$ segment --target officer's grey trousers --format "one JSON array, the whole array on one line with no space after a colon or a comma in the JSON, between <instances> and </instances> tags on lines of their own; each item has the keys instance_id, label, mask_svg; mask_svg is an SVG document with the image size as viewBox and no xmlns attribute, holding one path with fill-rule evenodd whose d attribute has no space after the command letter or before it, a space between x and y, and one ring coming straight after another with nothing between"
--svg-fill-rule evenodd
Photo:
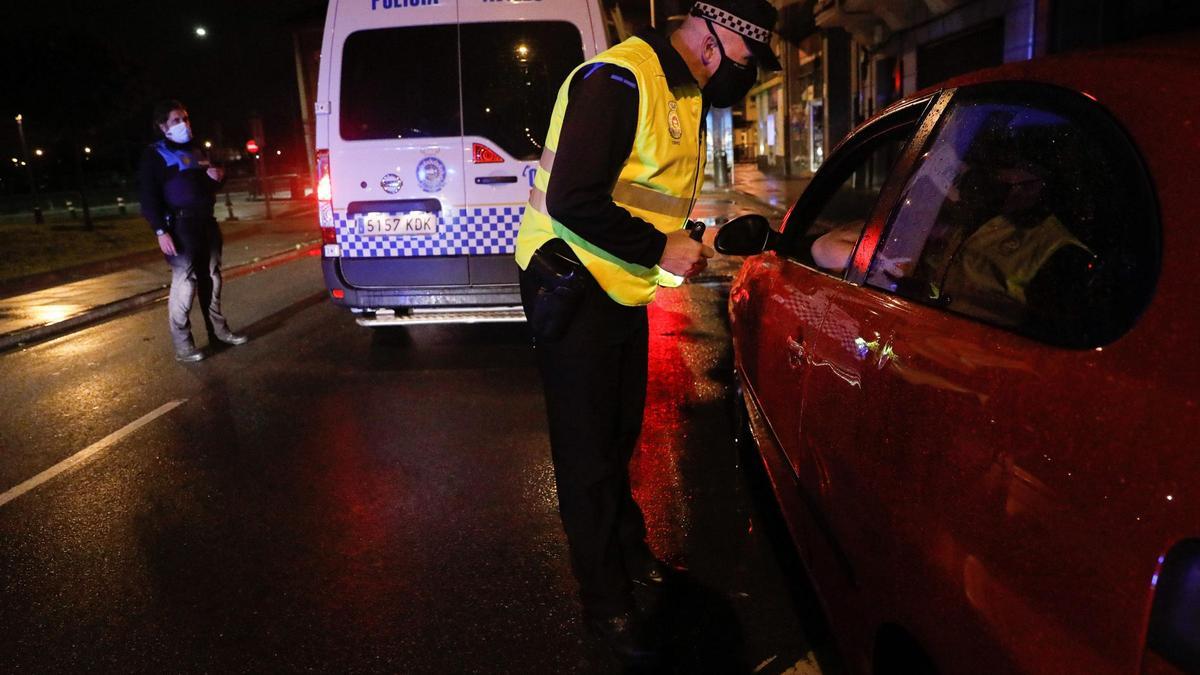
<instances>
[{"instance_id":1,"label":"officer's grey trousers","mask_svg":"<svg viewBox=\"0 0 1200 675\"><path fill-rule=\"evenodd\" d=\"M194 344L191 332L190 313L194 296L199 295L201 312L209 335L223 335L229 332L221 307L222 278L221 273L222 238L215 219L181 220L174 225L172 236L178 255L165 257L173 272L168 303L168 317L171 336L176 352L192 348Z\"/></svg>"}]
</instances>

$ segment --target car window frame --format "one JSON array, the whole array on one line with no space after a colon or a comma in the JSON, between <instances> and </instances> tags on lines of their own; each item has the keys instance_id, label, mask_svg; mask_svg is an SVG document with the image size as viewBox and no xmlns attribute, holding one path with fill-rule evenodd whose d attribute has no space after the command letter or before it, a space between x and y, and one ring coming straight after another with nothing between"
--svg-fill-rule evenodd
<instances>
[{"instance_id":1,"label":"car window frame","mask_svg":"<svg viewBox=\"0 0 1200 675\"><path fill-rule=\"evenodd\" d=\"M858 273L856 268L868 265L875 246L863 247L869 232L877 237L883 226L879 218L890 214L891 209L881 210L887 199L894 199L906 183L908 175L916 164L916 150L924 145L924 140L936 125L936 121L949 99L948 89L896 104L850 134L837 145L799 198L784 217L778 249L782 257L815 272L847 281ZM880 139L906 126L913 129L883 185L851 255L851 262L842 273L832 273L798 258L794 249L798 239L805 235L812 220L821 212L845 181L847 170L853 170L865 159L864 152Z\"/></svg>"},{"instance_id":2,"label":"car window frame","mask_svg":"<svg viewBox=\"0 0 1200 675\"><path fill-rule=\"evenodd\" d=\"M922 124L929 127L917 145L915 134L909 155L913 160L890 198L891 208L878 219L873 216L869 224L878 226L870 253L858 268L860 247L856 245L854 261L847 271L854 270L846 279L866 289L931 309L962 320L981 324L1048 347L1075 350L1086 350L1104 346L1119 340L1133 330L1154 300L1163 265L1163 223L1161 206L1148 163L1127 128L1098 100L1082 91L1057 84L1038 81L998 80L967 85L946 90L944 103L936 116L927 116ZM1139 194L1139 202L1148 208L1146 215L1149 219L1152 277L1143 281L1141 308L1131 314L1123 329L1102 339L1074 343L1049 340L1034 334L926 303L868 284L867 277L880 243L885 241L900 205L899 197L919 165L918 159L927 152L944 117L957 99L983 98L1046 111L1081 124L1110 126L1110 132L1102 140L1112 158L1130 160L1124 176L1132 179L1131 188ZM887 204L881 191L879 205ZM898 177L894 170L889 182ZM1091 119L1080 120L1081 115ZM867 234L865 230L860 246Z\"/></svg>"}]
</instances>

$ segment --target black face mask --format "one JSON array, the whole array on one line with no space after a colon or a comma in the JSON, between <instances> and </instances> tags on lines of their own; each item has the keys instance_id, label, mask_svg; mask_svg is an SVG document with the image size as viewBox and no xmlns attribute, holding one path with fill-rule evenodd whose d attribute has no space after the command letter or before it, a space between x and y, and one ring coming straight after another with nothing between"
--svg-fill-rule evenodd
<instances>
[{"instance_id":1,"label":"black face mask","mask_svg":"<svg viewBox=\"0 0 1200 675\"><path fill-rule=\"evenodd\" d=\"M716 41L721 57L721 61L717 69L702 90L705 97L715 108L728 108L744 98L757 81L757 69L753 61L748 66L737 63L727 55L711 21L705 21L708 29Z\"/></svg>"}]
</instances>

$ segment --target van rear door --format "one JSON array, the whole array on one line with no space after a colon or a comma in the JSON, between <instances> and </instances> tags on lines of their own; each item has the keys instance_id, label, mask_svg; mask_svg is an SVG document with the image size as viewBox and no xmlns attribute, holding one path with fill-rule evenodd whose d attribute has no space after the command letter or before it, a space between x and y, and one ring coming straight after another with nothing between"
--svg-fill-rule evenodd
<instances>
[{"instance_id":1,"label":"van rear door","mask_svg":"<svg viewBox=\"0 0 1200 675\"><path fill-rule=\"evenodd\" d=\"M341 77L332 77L332 95L339 103L330 122L339 141L330 144L334 209L345 221L339 229L344 274L353 285L382 285L390 282L373 273L356 281L352 259L424 256L458 255L448 227L450 219L467 201L460 167L463 151L459 79L457 8L457 3L419 7L419 25L379 26L380 15L371 15L376 22L347 33L341 46ZM465 264L443 270L443 284L469 284Z\"/></svg>"},{"instance_id":2,"label":"van rear door","mask_svg":"<svg viewBox=\"0 0 1200 675\"><path fill-rule=\"evenodd\" d=\"M468 214L474 226L484 232L489 247L480 253L504 254L503 262L483 259L471 261L472 284L512 282L511 258L518 226L532 183L558 89L574 67L598 51L585 2L513 4L506 3L484 4L462 14L460 50L461 54L464 168Z\"/></svg>"}]
</instances>

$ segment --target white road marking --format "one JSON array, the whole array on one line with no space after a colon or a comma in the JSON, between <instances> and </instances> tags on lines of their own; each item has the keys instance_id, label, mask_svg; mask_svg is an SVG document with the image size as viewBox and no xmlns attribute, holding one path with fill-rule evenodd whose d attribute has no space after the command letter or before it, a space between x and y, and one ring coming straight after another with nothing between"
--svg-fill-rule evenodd
<instances>
[{"instance_id":1,"label":"white road marking","mask_svg":"<svg viewBox=\"0 0 1200 675\"><path fill-rule=\"evenodd\" d=\"M779 657L776 655L774 655L759 664L752 672L755 674L762 672L765 668L775 661Z\"/></svg>"},{"instance_id":2,"label":"white road marking","mask_svg":"<svg viewBox=\"0 0 1200 675\"><path fill-rule=\"evenodd\" d=\"M59 475L80 465L95 455L128 436L147 424L184 403L186 398L168 402L66 459L1 494L0 495L0 507Z\"/></svg>"}]
</instances>

